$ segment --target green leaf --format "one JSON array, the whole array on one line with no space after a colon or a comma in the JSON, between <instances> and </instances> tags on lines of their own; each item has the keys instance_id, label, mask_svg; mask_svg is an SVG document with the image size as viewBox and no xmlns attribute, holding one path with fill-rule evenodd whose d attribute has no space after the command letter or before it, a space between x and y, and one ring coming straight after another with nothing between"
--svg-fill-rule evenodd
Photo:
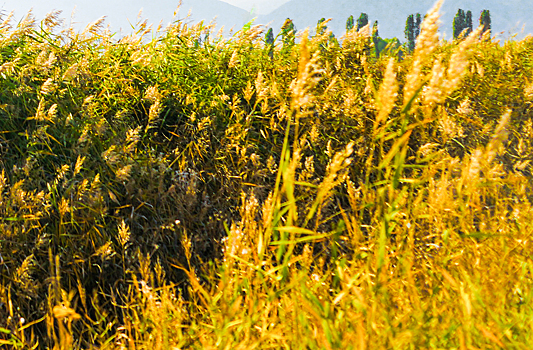
<instances>
[{"instance_id":1,"label":"green leaf","mask_svg":"<svg viewBox=\"0 0 533 350\"><path fill-rule=\"evenodd\" d=\"M299 227L293 226L282 226L280 227L276 227L275 229L282 232L294 233L309 234L315 234L315 232L311 230Z\"/></svg>"},{"instance_id":2,"label":"green leaf","mask_svg":"<svg viewBox=\"0 0 533 350\"><path fill-rule=\"evenodd\" d=\"M409 130L399 138L391 148L387 154L383 159L379 166L379 170L387 167L392 159L399 151L402 146L408 141L410 136L413 130Z\"/></svg>"}]
</instances>

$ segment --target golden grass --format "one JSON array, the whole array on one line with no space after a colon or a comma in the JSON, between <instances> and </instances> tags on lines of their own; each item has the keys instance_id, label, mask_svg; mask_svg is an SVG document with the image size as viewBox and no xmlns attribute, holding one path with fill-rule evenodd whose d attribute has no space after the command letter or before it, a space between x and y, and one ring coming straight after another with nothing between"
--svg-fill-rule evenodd
<instances>
[{"instance_id":1,"label":"golden grass","mask_svg":"<svg viewBox=\"0 0 533 350\"><path fill-rule=\"evenodd\" d=\"M347 33L341 45L326 30L311 38L306 29L296 44L265 44L262 27L245 28L228 39L212 35L212 26L177 21L147 41L151 28L140 20L133 35L115 41L100 19L78 35L70 28L60 29L58 13L50 13L39 28L31 15L14 28L9 17L0 26L0 234L0 345L10 348L101 349L528 349L533 342L531 237L533 230L531 172L533 127L531 93L533 43L530 38L498 44L475 31L462 41L449 43L437 40L440 1L427 17L413 55L401 60L389 53L376 60L368 28Z\"/></svg>"}]
</instances>

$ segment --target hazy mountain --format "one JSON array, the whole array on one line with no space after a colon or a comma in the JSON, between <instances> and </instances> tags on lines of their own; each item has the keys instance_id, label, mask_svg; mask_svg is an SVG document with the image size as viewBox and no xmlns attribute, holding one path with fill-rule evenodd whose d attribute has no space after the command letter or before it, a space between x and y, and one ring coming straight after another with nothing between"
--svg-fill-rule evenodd
<instances>
[{"instance_id":1,"label":"hazy mountain","mask_svg":"<svg viewBox=\"0 0 533 350\"><path fill-rule=\"evenodd\" d=\"M4 13L14 11L17 20L24 16L31 7L38 21L42 20L48 12L55 9L64 11L61 16L70 23L71 14L74 9L74 21L76 29L82 29L89 23L96 20L102 16L106 16L106 23L110 25L112 31L116 32L122 30L123 34L131 32L131 24L136 24L139 10L143 9L142 18L147 19L149 23L153 23L156 27L162 19L164 25L172 21L173 15L178 6L179 0L162 0L157 2L148 0L95 0L91 1L73 0L27 1L7 0L0 4ZM218 0L183 0L183 4L179 11L178 18L183 19L191 9L192 11L191 19L194 23L204 20L208 22L217 17L216 21L219 26L223 25L228 29L234 26L238 29L242 28L243 24L250 20L250 12Z\"/></svg>"},{"instance_id":2,"label":"hazy mountain","mask_svg":"<svg viewBox=\"0 0 533 350\"><path fill-rule=\"evenodd\" d=\"M409 14L418 13L424 14L435 5L435 0L402 1L394 0L291 0L267 15L258 17L256 23L270 23L276 34L286 18L291 18L299 31L306 27L315 28L317 21L321 18L333 18L327 26L339 37L345 33L345 26L347 18L352 14L356 20L362 12L368 13L370 23L378 19L380 36L386 38L397 37L403 41L406 18ZM500 0L446 0L441 10L441 31L447 38L451 38L453 19L459 8L472 11L474 26L479 23L479 15L483 9L488 9L491 14L493 34L505 31L508 38L509 32L516 33L521 32L522 24L533 20L533 7L530 0L508 0L504 2ZM533 25L529 24L525 28L525 33L533 32Z\"/></svg>"}]
</instances>

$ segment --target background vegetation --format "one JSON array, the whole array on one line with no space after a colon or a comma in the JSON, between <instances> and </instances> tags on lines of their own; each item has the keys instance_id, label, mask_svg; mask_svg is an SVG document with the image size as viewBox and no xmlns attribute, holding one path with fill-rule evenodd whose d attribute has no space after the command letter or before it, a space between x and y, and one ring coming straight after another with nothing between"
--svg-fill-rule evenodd
<instances>
[{"instance_id":1,"label":"background vegetation","mask_svg":"<svg viewBox=\"0 0 533 350\"><path fill-rule=\"evenodd\" d=\"M136 34L116 40L98 20L80 34L60 29L57 12L36 24L30 15L14 28L8 17L0 26L0 344L12 348L238 349L259 348L321 349L490 348L526 349L533 343L531 163L532 159L533 39L496 43L479 28L463 40L438 41L438 4L423 21L414 52L399 61L391 49L376 58L369 26L351 30L337 43L326 28L310 39L306 30L294 41L289 26L282 41L275 42L258 27L247 26L228 40L211 32L210 26L179 21L154 35L146 23L138 23Z\"/></svg>"}]
</instances>

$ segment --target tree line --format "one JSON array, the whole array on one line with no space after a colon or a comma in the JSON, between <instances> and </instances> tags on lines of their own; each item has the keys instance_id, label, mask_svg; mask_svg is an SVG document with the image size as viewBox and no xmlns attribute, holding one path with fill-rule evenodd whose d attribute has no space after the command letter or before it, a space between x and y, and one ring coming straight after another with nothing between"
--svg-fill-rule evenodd
<instances>
[{"instance_id":1,"label":"tree line","mask_svg":"<svg viewBox=\"0 0 533 350\"><path fill-rule=\"evenodd\" d=\"M471 33L473 29L472 13L469 9L466 13L463 9L459 9L453 21L453 36L454 40L458 40L467 36ZM409 15L406 21L405 31L406 45L407 51L411 52L414 50L417 37L420 33L420 26L422 21L421 16L418 12L416 15ZM483 27L481 34L482 37L488 31L490 35L491 25L491 20L490 11L485 9L481 13L479 19L479 25Z\"/></svg>"},{"instance_id":2,"label":"tree line","mask_svg":"<svg viewBox=\"0 0 533 350\"><path fill-rule=\"evenodd\" d=\"M406 41L403 46L403 51L412 52L415 47L417 39L420 33L420 28L422 21L422 17L419 13L408 15L404 32ZM469 35L473 29L473 24L472 13L469 9L466 13L463 9L459 9L453 20L453 36L454 40L459 40ZM391 39L383 39L379 36L378 25L378 21L373 21L372 32L372 38L376 52L378 58L380 54L385 48L392 46L396 48L400 48L401 44L397 38ZM296 32L296 27L291 19L287 18L281 28L279 35L284 48L291 47L294 43ZM353 15L349 16L346 22L346 31L356 30L358 31L369 24L368 14L362 12L356 21ZM482 10L479 19L479 25L483 27L481 35L491 31L491 18L489 10ZM275 39L272 28L266 32L265 42L270 46L269 55L272 56ZM321 35L326 31L325 18L318 20L316 34ZM335 36L331 33L331 40Z\"/></svg>"}]
</instances>

